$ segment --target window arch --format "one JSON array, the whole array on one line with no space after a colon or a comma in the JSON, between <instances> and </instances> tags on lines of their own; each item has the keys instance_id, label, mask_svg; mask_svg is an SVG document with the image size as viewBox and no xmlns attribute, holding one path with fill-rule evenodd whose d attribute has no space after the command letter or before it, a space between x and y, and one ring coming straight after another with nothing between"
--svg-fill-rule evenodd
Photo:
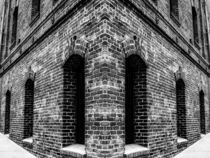
<instances>
[{"instance_id":1,"label":"window arch","mask_svg":"<svg viewBox=\"0 0 210 158\"><path fill-rule=\"evenodd\" d=\"M84 67L84 58L79 55L72 55L66 62L64 65L64 74L63 78L64 86L63 115L63 121L64 119L63 126L64 130L63 133L63 144L64 146L69 145L73 143L82 144L84 144L85 138L85 77L84 72L85 74Z\"/></svg>"},{"instance_id":2,"label":"window arch","mask_svg":"<svg viewBox=\"0 0 210 158\"><path fill-rule=\"evenodd\" d=\"M3 133L8 134L10 133L10 108L11 104L10 106L11 102L11 92L8 90L6 93L6 98L5 113L5 132Z\"/></svg>"},{"instance_id":3,"label":"window arch","mask_svg":"<svg viewBox=\"0 0 210 158\"><path fill-rule=\"evenodd\" d=\"M138 143L138 144L147 146L147 83L146 66L145 62L137 55L132 55L127 58L126 59L126 77L125 88L126 92L125 109L125 133L126 137L125 138L126 144Z\"/></svg>"},{"instance_id":4,"label":"window arch","mask_svg":"<svg viewBox=\"0 0 210 158\"><path fill-rule=\"evenodd\" d=\"M181 79L179 79L176 83L176 101L177 107L176 105L177 111L177 136L182 138L186 138L187 136L186 130L187 132L186 125L186 113L185 96L185 85L183 80Z\"/></svg>"},{"instance_id":5,"label":"window arch","mask_svg":"<svg viewBox=\"0 0 210 158\"><path fill-rule=\"evenodd\" d=\"M200 108L200 130L202 134L203 134L207 133L205 131L205 107L204 96L204 92L201 90L199 93Z\"/></svg>"},{"instance_id":6,"label":"window arch","mask_svg":"<svg viewBox=\"0 0 210 158\"><path fill-rule=\"evenodd\" d=\"M23 136L24 138L28 138L33 136L33 120L34 120L33 118L34 114L33 116L34 111L33 113L34 107L34 81L33 81L30 79L29 78L26 82L25 87L25 98L24 115L24 131Z\"/></svg>"}]
</instances>

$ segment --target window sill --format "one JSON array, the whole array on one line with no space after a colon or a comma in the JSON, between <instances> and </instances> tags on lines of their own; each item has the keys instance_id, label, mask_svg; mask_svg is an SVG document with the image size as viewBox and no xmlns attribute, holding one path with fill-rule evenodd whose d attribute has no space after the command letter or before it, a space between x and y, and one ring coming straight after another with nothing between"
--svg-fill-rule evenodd
<instances>
[{"instance_id":1,"label":"window sill","mask_svg":"<svg viewBox=\"0 0 210 158\"><path fill-rule=\"evenodd\" d=\"M149 149L145 147L141 146L137 144L128 144L130 145L125 145L125 151L124 155L126 158L130 158L137 157L141 155L144 155L149 154Z\"/></svg>"},{"instance_id":2,"label":"window sill","mask_svg":"<svg viewBox=\"0 0 210 158\"><path fill-rule=\"evenodd\" d=\"M188 143L188 140L184 138L179 137L177 138L177 142L180 146L180 144L184 144Z\"/></svg>"},{"instance_id":3,"label":"window sill","mask_svg":"<svg viewBox=\"0 0 210 158\"><path fill-rule=\"evenodd\" d=\"M23 139L22 141L23 143L32 144L33 142L33 137L31 137L29 138Z\"/></svg>"},{"instance_id":4,"label":"window sill","mask_svg":"<svg viewBox=\"0 0 210 158\"><path fill-rule=\"evenodd\" d=\"M151 0L151 4L155 6L157 6L158 1L157 0L153 1L155 0Z\"/></svg>"},{"instance_id":5,"label":"window sill","mask_svg":"<svg viewBox=\"0 0 210 158\"><path fill-rule=\"evenodd\" d=\"M33 26L35 22L39 19L40 15L40 13L38 13L31 19L31 23L29 24L31 28Z\"/></svg>"},{"instance_id":6,"label":"window sill","mask_svg":"<svg viewBox=\"0 0 210 158\"><path fill-rule=\"evenodd\" d=\"M9 134L5 134L5 136L9 138Z\"/></svg>"},{"instance_id":7,"label":"window sill","mask_svg":"<svg viewBox=\"0 0 210 158\"><path fill-rule=\"evenodd\" d=\"M85 158L86 154L85 147L85 145L79 144L74 144L69 146L68 146L61 149L61 153L64 154L78 158Z\"/></svg>"},{"instance_id":8,"label":"window sill","mask_svg":"<svg viewBox=\"0 0 210 158\"><path fill-rule=\"evenodd\" d=\"M173 14L171 12L170 16L174 23L176 23L179 28L181 25L179 21L179 18Z\"/></svg>"},{"instance_id":9,"label":"window sill","mask_svg":"<svg viewBox=\"0 0 210 158\"><path fill-rule=\"evenodd\" d=\"M195 40L194 45L198 50L200 50L200 46L198 42L197 43Z\"/></svg>"},{"instance_id":10,"label":"window sill","mask_svg":"<svg viewBox=\"0 0 210 158\"><path fill-rule=\"evenodd\" d=\"M207 135L205 134L202 134L200 135L202 139L204 137Z\"/></svg>"},{"instance_id":11,"label":"window sill","mask_svg":"<svg viewBox=\"0 0 210 158\"><path fill-rule=\"evenodd\" d=\"M59 0L53 0L52 4L53 2L53 6L56 6L59 2Z\"/></svg>"},{"instance_id":12,"label":"window sill","mask_svg":"<svg viewBox=\"0 0 210 158\"><path fill-rule=\"evenodd\" d=\"M12 42L12 43L10 47L10 51L11 50L15 47L16 43L16 41Z\"/></svg>"}]
</instances>

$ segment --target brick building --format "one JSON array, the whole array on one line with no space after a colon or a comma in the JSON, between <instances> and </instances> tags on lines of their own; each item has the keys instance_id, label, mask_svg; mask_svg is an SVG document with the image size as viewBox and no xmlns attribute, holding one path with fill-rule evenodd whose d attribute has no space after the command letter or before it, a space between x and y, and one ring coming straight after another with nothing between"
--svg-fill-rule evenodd
<instances>
[{"instance_id":1,"label":"brick building","mask_svg":"<svg viewBox=\"0 0 210 158\"><path fill-rule=\"evenodd\" d=\"M205 0L0 0L0 67L0 131L5 134L9 134L9 138L33 153L40 158L65 158L69 157L108 158L134 157L151 158L168 158L173 156L201 138L201 134L210 132L210 111L209 104L210 68L208 7Z\"/></svg>"}]
</instances>

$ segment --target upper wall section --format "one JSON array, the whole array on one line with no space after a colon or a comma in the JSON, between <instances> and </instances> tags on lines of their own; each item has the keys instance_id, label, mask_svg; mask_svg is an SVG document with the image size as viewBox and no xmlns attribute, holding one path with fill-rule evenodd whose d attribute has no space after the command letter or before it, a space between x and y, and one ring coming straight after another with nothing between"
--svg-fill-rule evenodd
<instances>
[{"instance_id":1,"label":"upper wall section","mask_svg":"<svg viewBox=\"0 0 210 158\"><path fill-rule=\"evenodd\" d=\"M196 1L182 0L178 0L178 6L179 16L178 20L174 20L171 16L170 4L170 0L134 0L136 1L128 0L40 0L40 6L39 15L34 19L31 18L32 4L32 0L8 0L10 7L10 13L8 19L9 33L6 38L8 50L0 51L1 56L2 56L0 73L4 72L16 62L20 60L24 55L30 52L33 48L53 31L53 30L58 29L61 23L77 12L81 12L80 17L82 23L87 23L92 20L84 17L89 17L87 11L82 8L91 2L99 4L99 8L101 3L107 3L108 1L113 4L113 10L115 10L115 4L127 6L127 10L132 14L136 14L140 18L149 23L152 28L156 30L176 47L196 64L204 71L208 73L210 72L208 68L209 64L209 44L207 36L206 37L208 31L205 27L207 26L206 22L205 11L201 9L201 4L205 4L205 0ZM13 23L13 12L18 5L18 15L16 39L15 45L13 47L11 40L11 35ZM198 37L199 38L197 46L194 41L193 28L192 14L192 5L196 8L197 15ZM133 19L124 22L128 25L131 25ZM96 13L97 8L93 8ZM93 16L97 17L97 13Z\"/></svg>"},{"instance_id":2,"label":"upper wall section","mask_svg":"<svg viewBox=\"0 0 210 158\"><path fill-rule=\"evenodd\" d=\"M64 4L64 3L67 5L62 5L62 6L66 8L61 10L65 12L68 10L77 3L78 3L79 0L40 0L40 7L39 12L36 17L37 18L32 18L32 0L7 0L7 2L9 6L8 10L10 11L10 16L9 14L6 18L5 16L5 23L7 23L9 29L8 33L8 37L4 37L9 39L8 40L7 42L8 46L8 51L3 51L1 52L3 57L2 57L1 61L3 62L16 50L19 45L23 42L41 25L42 25L45 20L56 12L57 16L59 16L59 6L61 6L61 3ZM16 30L17 30L16 35L16 40L15 44L11 41L13 29L14 20L13 17L15 10L15 8L18 8L18 15ZM3 3L2 0L0 3ZM46 28L42 28L43 30ZM56 18L58 17L53 17Z\"/></svg>"},{"instance_id":3,"label":"upper wall section","mask_svg":"<svg viewBox=\"0 0 210 158\"><path fill-rule=\"evenodd\" d=\"M3 26L4 12L4 0L1 0L0 3L0 45L1 43L2 36Z\"/></svg>"},{"instance_id":4,"label":"upper wall section","mask_svg":"<svg viewBox=\"0 0 210 158\"><path fill-rule=\"evenodd\" d=\"M179 42L179 38L183 38L192 48L193 49L207 62L209 62L210 61L209 52L209 40L207 39L208 31L206 27L207 27L207 20L205 8L206 4L205 0L171 0L173 1L177 1L178 3L178 18L173 18L172 14L171 7L170 0L139 0L135 1L131 1L149 17L159 26L166 32L171 32L175 33L174 38L178 38ZM195 30L193 26L193 15L192 11L194 7L195 8L196 14L196 18L198 37L198 42L195 42L194 32Z\"/></svg>"}]
</instances>

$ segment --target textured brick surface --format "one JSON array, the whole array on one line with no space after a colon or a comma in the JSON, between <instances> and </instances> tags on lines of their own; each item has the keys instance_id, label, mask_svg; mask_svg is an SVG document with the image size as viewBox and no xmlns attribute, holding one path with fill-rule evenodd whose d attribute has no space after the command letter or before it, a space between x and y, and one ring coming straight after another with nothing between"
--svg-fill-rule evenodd
<instances>
[{"instance_id":1,"label":"textured brick surface","mask_svg":"<svg viewBox=\"0 0 210 158\"><path fill-rule=\"evenodd\" d=\"M19 4L19 15L17 36L20 40L12 50L4 48L2 61L1 74L1 114L0 131L5 132L6 94L7 90L11 91L10 130L10 138L30 151L40 158L58 158L70 156L61 154L60 149L66 146L76 143L85 144L88 158L104 157L122 157L124 153L124 147L129 134L125 131L127 124L126 119L128 90L126 73L128 68L126 61L133 56L138 57L130 61L130 68L133 72L133 89L131 98L134 109L133 120L133 131L135 135L132 141L149 148L149 155L144 155L145 158L170 157L182 150L200 138L201 129L200 122L204 123L206 132L210 132L209 115L209 96L208 57L207 50L194 47L192 40L192 17L190 0L179 1L179 27L170 17L169 0L160 0L156 3L144 0L134 1L105 0L87 1L78 2L69 0L59 1L53 5L52 0L41 0L40 18L31 25L31 1L21 0ZM24 132L24 118L25 96L25 83L30 78L34 78L33 125L33 144L23 144ZM186 114L182 117L186 122L186 132L184 136L189 142L184 144L177 144L177 95L177 79L182 79L185 86L185 100ZM203 103L205 111L205 118L201 120L199 93L202 89L204 96ZM83 132L85 127L85 143L83 138L79 139L78 133ZM207 41L199 34L200 46ZM86 110L78 115L78 105ZM12 9L16 2L12 0ZM200 56L206 53L206 59ZM85 116L85 120L81 117L81 121L78 116ZM84 127L78 128L78 124ZM184 96L180 95L181 101Z\"/></svg>"}]
</instances>

